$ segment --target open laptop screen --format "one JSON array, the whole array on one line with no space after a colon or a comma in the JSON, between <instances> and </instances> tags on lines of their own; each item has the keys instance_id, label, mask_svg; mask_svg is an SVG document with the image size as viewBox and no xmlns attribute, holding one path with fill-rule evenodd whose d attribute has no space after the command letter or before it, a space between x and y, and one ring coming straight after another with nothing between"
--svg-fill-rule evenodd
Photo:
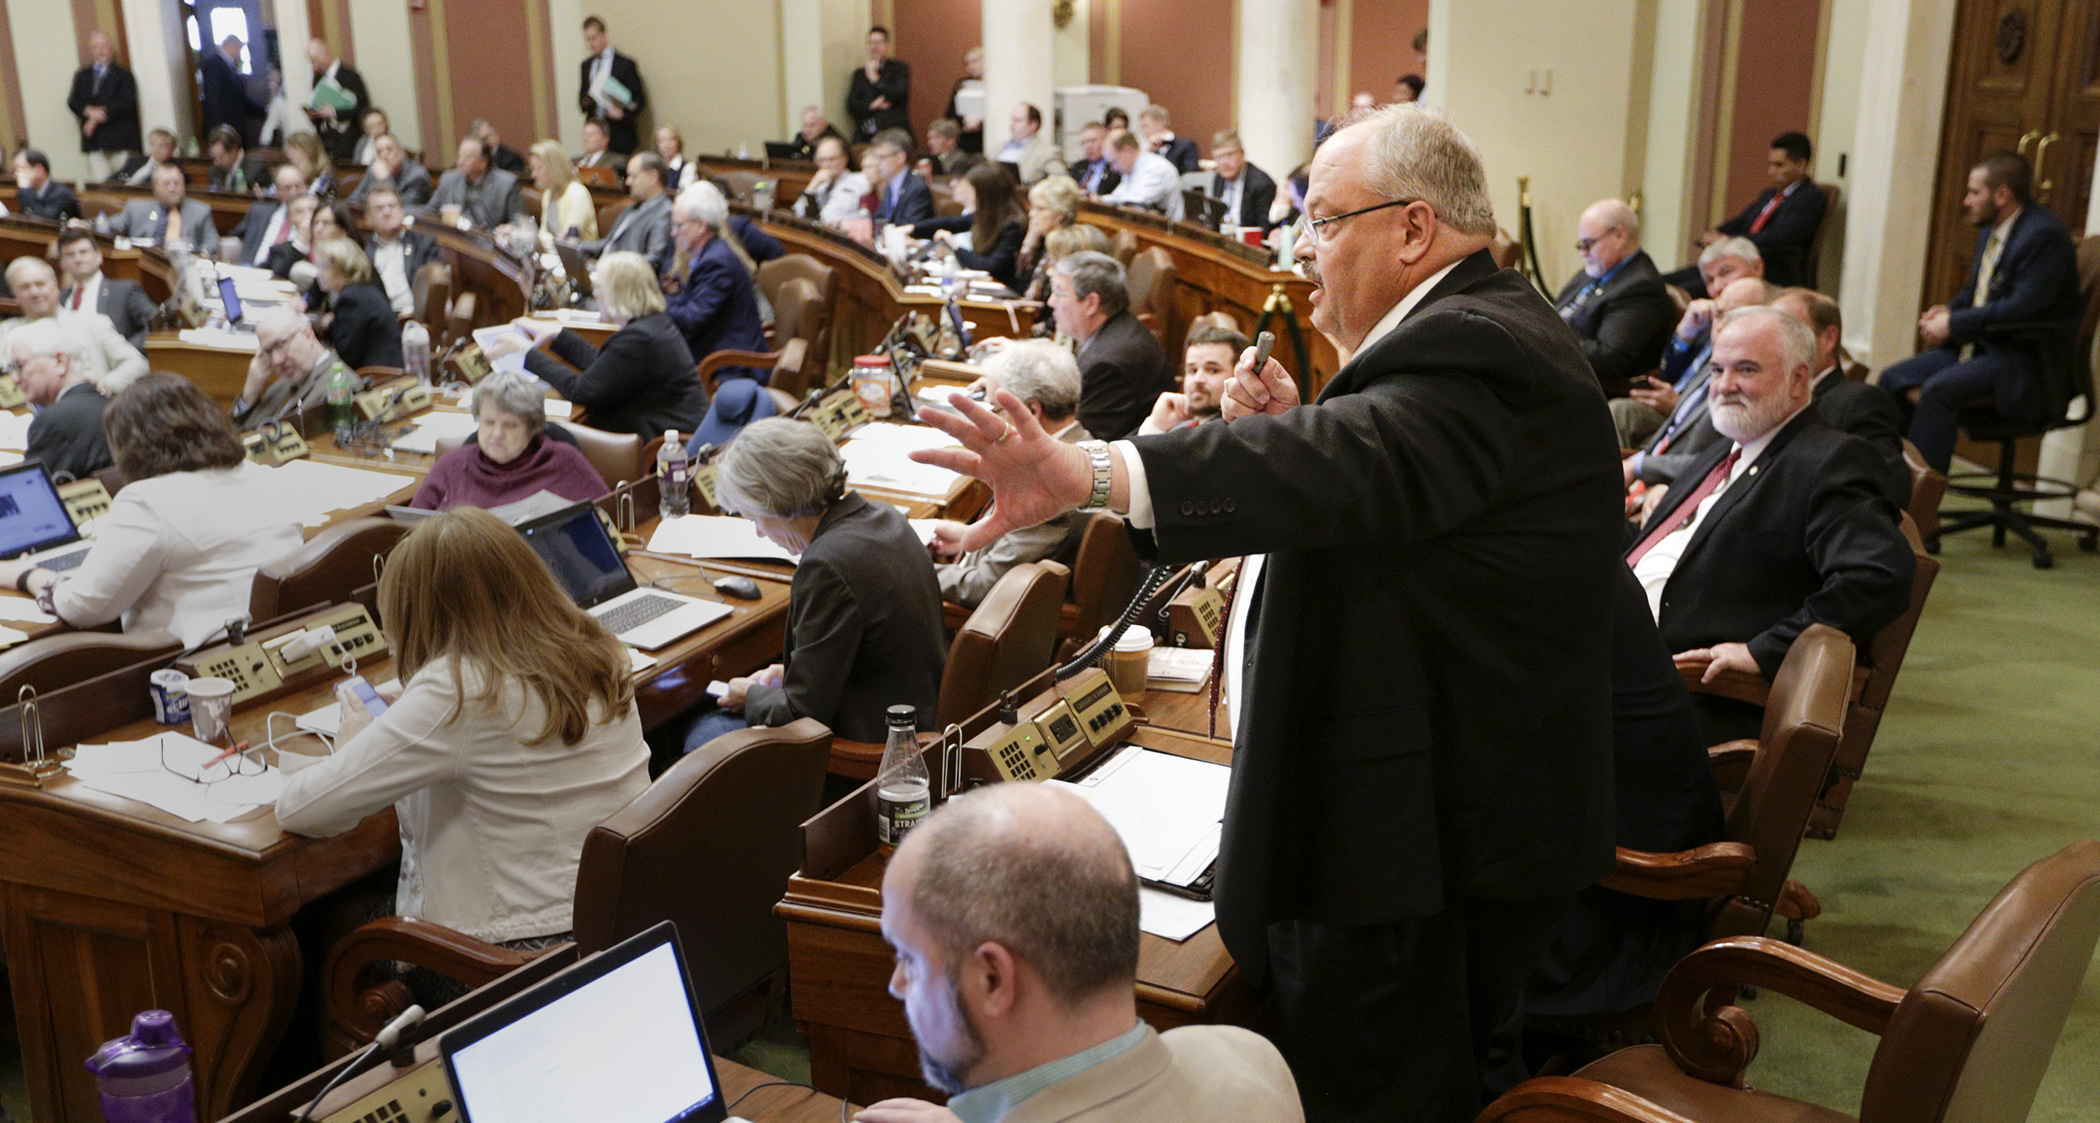
<instances>
[{"instance_id":1,"label":"open laptop screen","mask_svg":"<svg viewBox=\"0 0 2100 1123\"><path fill-rule=\"evenodd\" d=\"M675 942L675 929L666 922L552 978L440 1038L440 1047L457 1095L462 1123L548 1123L581 1120L603 1123L711 1123L727 1115Z\"/></svg>"},{"instance_id":2,"label":"open laptop screen","mask_svg":"<svg viewBox=\"0 0 2100 1123\"><path fill-rule=\"evenodd\" d=\"M636 585L590 502L582 502L520 525L518 529L579 606L588 609L634 589Z\"/></svg>"},{"instance_id":3,"label":"open laptop screen","mask_svg":"<svg viewBox=\"0 0 2100 1123\"><path fill-rule=\"evenodd\" d=\"M41 463L30 462L0 470L0 556L11 556L73 541L77 536L75 525Z\"/></svg>"}]
</instances>

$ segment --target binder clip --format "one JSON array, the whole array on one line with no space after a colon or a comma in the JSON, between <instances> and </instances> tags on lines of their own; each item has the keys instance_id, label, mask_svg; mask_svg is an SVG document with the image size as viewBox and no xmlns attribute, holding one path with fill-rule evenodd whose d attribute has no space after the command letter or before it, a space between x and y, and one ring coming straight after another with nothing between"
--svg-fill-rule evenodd
<instances>
[{"instance_id":1,"label":"binder clip","mask_svg":"<svg viewBox=\"0 0 2100 1123\"><path fill-rule=\"evenodd\" d=\"M46 782L62 771L60 760L46 755L36 689L25 684L18 693L18 703L21 725L21 762L0 762L0 783L29 788L42 788Z\"/></svg>"}]
</instances>

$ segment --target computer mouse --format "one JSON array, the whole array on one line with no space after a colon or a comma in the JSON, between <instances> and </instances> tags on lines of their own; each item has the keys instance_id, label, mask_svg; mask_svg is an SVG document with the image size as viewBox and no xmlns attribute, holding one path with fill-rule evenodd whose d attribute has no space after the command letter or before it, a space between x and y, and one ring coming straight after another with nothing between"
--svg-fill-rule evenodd
<instances>
[{"instance_id":1,"label":"computer mouse","mask_svg":"<svg viewBox=\"0 0 2100 1123\"><path fill-rule=\"evenodd\" d=\"M750 578L741 576L724 576L713 581L714 588L723 595L745 600L758 600L762 594L759 585Z\"/></svg>"}]
</instances>

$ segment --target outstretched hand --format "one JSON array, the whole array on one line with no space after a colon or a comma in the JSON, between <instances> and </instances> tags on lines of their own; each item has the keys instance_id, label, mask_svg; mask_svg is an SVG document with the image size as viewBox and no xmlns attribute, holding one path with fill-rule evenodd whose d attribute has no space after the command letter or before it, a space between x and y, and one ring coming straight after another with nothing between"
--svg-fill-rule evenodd
<instances>
[{"instance_id":1,"label":"outstretched hand","mask_svg":"<svg viewBox=\"0 0 2100 1123\"><path fill-rule=\"evenodd\" d=\"M1279 415L1301 404L1301 396L1295 380L1272 356L1259 371L1253 369L1254 346L1243 352L1221 399L1221 416L1228 422L1259 414Z\"/></svg>"},{"instance_id":2,"label":"outstretched hand","mask_svg":"<svg viewBox=\"0 0 2100 1123\"><path fill-rule=\"evenodd\" d=\"M1030 527L1083 505L1093 491L1091 464L1087 453L1048 434L1013 393L1000 389L991 395L1004 416L956 392L948 400L959 416L935 410L922 411L920 418L961 441L964 447L914 450L911 459L972 476L992 486L994 506L987 517L970 526L956 545L965 552L980 549L1013 530Z\"/></svg>"}]
</instances>

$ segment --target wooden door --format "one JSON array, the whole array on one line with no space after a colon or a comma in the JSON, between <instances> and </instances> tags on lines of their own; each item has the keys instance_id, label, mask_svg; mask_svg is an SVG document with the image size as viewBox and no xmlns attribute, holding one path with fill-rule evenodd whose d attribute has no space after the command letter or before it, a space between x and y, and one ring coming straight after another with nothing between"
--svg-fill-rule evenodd
<instances>
[{"instance_id":1,"label":"wooden door","mask_svg":"<svg viewBox=\"0 0 2100 1123\"><path fill-rule=\"evenodd\" d=\"M1920 308L1943 302L1962 287L1972 262L1977 232L1962 216L1961 201L1968 172L1981 157L1997 150L2014 150L2037 161L2035 197L2057 213L2075 231L2083 231L2100 123L2100 0L1963 0L1957 14L1932 223L1933 230Z\"/></svg>"}]
</instances>

